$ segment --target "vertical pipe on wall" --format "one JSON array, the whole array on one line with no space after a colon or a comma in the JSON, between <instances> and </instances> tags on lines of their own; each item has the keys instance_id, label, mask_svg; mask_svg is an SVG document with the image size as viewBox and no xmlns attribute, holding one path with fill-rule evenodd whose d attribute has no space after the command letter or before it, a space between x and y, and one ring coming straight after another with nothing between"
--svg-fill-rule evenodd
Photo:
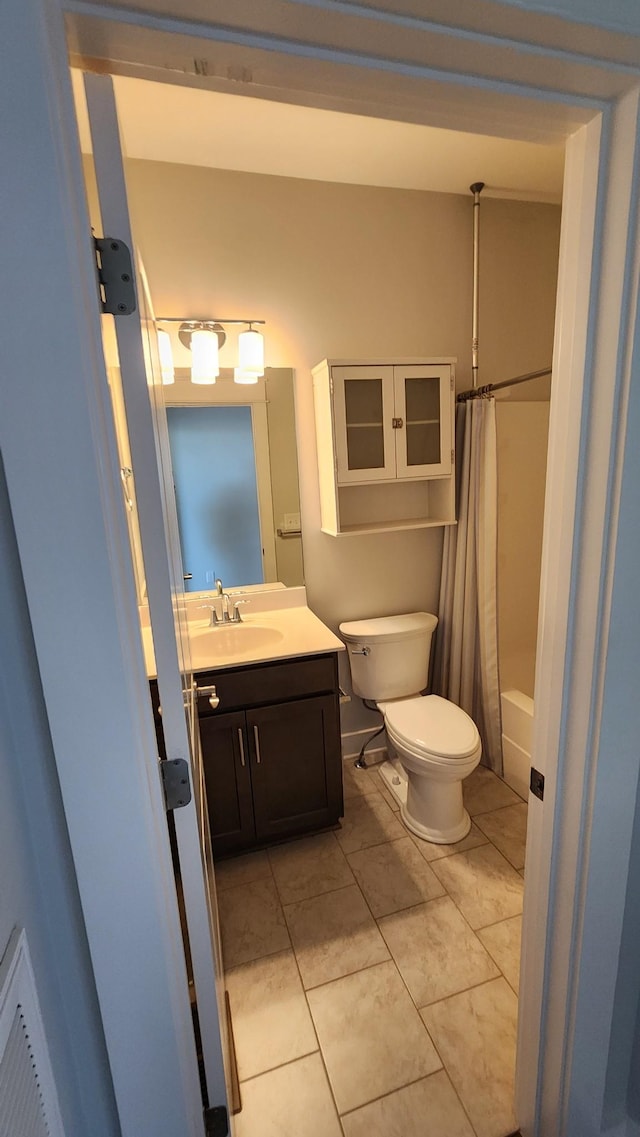
<instances>
[{"instance_id":1,"label":"vertical pipe on wall","mask_svg":"<svg viewBox=\"0 0 640 1137\"><path fill-rule=\"evenodd\" d=\"M474 196L473 213L473 301L472 324L472 387L476 389L478 378L478 354L479 342L478 338L479 318L479 256L480 194L486 184L482 182L476 182L469 187Z\"/></svg>"}]
</instances>

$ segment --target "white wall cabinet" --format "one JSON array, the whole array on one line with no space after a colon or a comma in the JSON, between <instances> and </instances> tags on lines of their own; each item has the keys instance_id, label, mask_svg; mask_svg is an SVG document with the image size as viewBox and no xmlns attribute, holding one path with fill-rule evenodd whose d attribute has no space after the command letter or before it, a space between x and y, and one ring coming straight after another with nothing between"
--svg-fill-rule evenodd
<instances>
[{"instance_id":1,"label":"white wall cabinet","mask_svg":"<svg viewBox=\"0 0 640 1137\"><path fill-rule=\"evenodd\" d=\"M375 361L325 360L313 369L313 377L322 520L322 530L332 535L376 532L450 524L455 521L453 410L456 360L449 358Z\"/></svg>"}]
</instances>

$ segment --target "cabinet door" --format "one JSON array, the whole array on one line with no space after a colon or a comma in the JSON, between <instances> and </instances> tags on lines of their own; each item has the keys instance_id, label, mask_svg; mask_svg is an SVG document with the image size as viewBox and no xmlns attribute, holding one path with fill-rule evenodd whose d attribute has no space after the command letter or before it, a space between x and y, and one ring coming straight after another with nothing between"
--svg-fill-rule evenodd
<instances>
[{"instance_id":1,"label":"cabinet door","mask_svg":"<svg viewBox=\"0 0 640 1137\"><path fill-rule=\"evenodd\" d=\"M325 695L288 703L246 711L248 735L252 753L251 766L256 832L259 839L265 840L335 824L342 813L341 753L337 696Z\"/></svg>"},{"instance_id":2,"label":"cabinet door","mask_svg":"<svg viewBox=\"0 0 640 1137\"><path fill-rule=\"evenodd\" d=\"M391 366L357 366L336 366L331 369L336 447L337 475L338 485L394 479L396 475L395 463L393 370Z\"/></svg>"},{"instance_id":3,"label":"cabinet door","mask_svg":"<svg viewBox=\"0 0 640 1137\"><path fill-rule=\"evenodd\" d=\"M426 365L422 366L394 366L395 414L404 424L394 431L396 442L397 478L421 478L450 474L452 469L451 450L451 371L449 366Z\"/></svg>"},{"instance_id":4,"label":"cabinet door","mask_svg":"<svg viewBox=\"0 0 640 1137\"><path fill-rule=\"evenodd\" d=\"M244 712L219 714L199 718L207 803L213 851L217 855L247 847L255 841L255 833L248 751Z\"/></svg>"}]
</instances>

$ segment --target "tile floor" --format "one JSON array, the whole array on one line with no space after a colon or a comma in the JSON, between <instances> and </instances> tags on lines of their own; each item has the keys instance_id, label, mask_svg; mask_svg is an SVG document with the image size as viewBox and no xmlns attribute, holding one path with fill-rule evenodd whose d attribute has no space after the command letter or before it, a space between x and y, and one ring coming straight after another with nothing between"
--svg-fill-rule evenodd
<instances>
[{"instance_id":1,"label":"tile floor","mask_svg":"<svg viewBox=\"0 0 640 1137\"><path fill-rule=\"evenodd\" d=\"M376 770L357 772L350 763L345 764L345 818L341 829L218 863L216 873L225 964L244 1108L235 1118L235 1137L505 1137L518 1127L512 1109L526 810L520 798L489 771L480 767L465 783L465 802L474 822L469 836L455 846L430 846L406 833L394 802Z\"/></svg>"}]
</instances>

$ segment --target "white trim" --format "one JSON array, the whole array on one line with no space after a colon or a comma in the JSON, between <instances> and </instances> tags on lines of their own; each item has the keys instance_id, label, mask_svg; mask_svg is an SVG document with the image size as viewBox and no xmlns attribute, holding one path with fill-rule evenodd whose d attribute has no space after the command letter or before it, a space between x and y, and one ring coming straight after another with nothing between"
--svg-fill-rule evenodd
<instances>
[{"instance_id":1,"label":"white trim","mask_svg":"<svg viewBox=\"0 0 640 1137\"><path fill-rule=\"evenodd\" d=\"M180 869L180 876L199 1020L205 1077L212 1104L226 1104L225 1078L221 1076L222 1044L217 997L217 968L214 955L209 907L209 887L199 826L196 742L197 720L185 714L185 691L192 693L190 646L180 602L184 587L175 506L174 491L155 328L145 271L137 254L131 230L113 82L110 76L84 75L84 83L91 130L100 212L106 234L114 234L131 249L137 288L137 312L114 318L130 444L136 477L140 527L159 697L163 708L163 735L167 760L184 759L189 763L192 791L191 801L173 814Z\"/></svg>"},{"instance_id":2,"label":"white trim","mask_svg":"<svg viewBox=\"0 0 640 1137\"><path fill-rule=\"evenodd\" d=\"M5 374L0 442L40 673L123 1137L139 1137L142 1129L159 1137L200 1137L203 1127L184 958L137 612L137 603L101 339L95 273L61 13L57 0L20 0L3 23L0 72L8 111L0 120L3 190L3 270L11 281L0 312Z\"/></svg>"},{"instance_id":3,"label":"white trim","mask_svg":"<svg viewBox=\"0 0 640 1137\"><path fill-rule=\"evenodd\" d=\"M608 173L607 156L599 154L599 123L594 121L570 143L563 234L564 253L559 295L562 321L558 329L555 356L559 392L564 392L553 413L551 469L553 498L546 522L543 605L536 705L543 709L535 732L534 751L539 762L556 753L561 742L566 746L562 776L563 795L557 794L553 818L554 778L550 769L546 808L534 811L530 843L529 868L537 842L542 859L533 878L529 878L526 920L531 926L535 899L528 899L539 885L542 905L546 902L551 867L554 873L552 902L563 898L562 885L568 884L570 897L573 893L577 853L585 854L585 850L575 850L580 820L579 811L572 809L572 777L579 791L585 780L584 760L586 748L591 740L585 737L586 709L590 704L593 652L598 644L599 598L596 588L588 583L591 569L586 556L595 541L599 567L610 550L597 545L595 538L603 535L608 503L609 483L597 485L602 463L608 469L611 438L610 419L586 416L591 433L581 432L577 421L586 361L591 375L591 344L586 342L586 328L591 297L597 310L598 291L590 294L592 275L590 228L593 224L594 189L599 161L603 175ZM43 545L34 529L50 520L42 505L19 484L18 473L29 474L28 466L15 451L28 437L28 423L18 415L6 424L11 456L9 483L30 605L34 605L34 632L39 653L44 686L66 803L70 809L74 824L69 828L82 886L91 874L91 866L86 860L88 851L76 831L77 813L76 788L64 776L66 742L73 748L82 732L76 721L70 737L66 737L64 714L69 708L62 683L56 683L56 671L62 671L68 683L67 664L74 675L76 670L69 652L69 623L65 633L64 620L69 618L71 605L62 591L59 596L65 601L55 613L46 611L38 598L39 590L60 587L62 579L61 566L48 550L46 558L37 559ZM567 1018L566 948L577 948L579 931L571 927L570 913L558 903L557 914L542 955L532 964L530 951L524 965L523 1005L527 1000L544 1020L545 1039L533 1073L540 1072L541 1103L521 1096L520 1101L528 1112L522 1124L526 1134L536 1132L550 1135L560 1131L560 1088L549 1061L556 1052L551 1046L554 1037L560 1050L559 1070L564 1066L563 1059L569 1055L572 1039L566 1040L563 1029L552 1033L553 1020ZM95 368L95 328L87 332L84 322L87 317L81 306L73 271L80 261L81 271L78 277L89 291L88 257L78 253L84 246L72 205L62 201L62 210L68 229L64 236L72 242L74 257L63 273L65 283L69 280L78 347L72 360L70 379L74 378L73 363L89 364L88 375L96 381L99 373ZM599 255L603 253L603 263L610 259L603 281L602 295L610 284L612 297L616 295L616 280L610 273L618 268L618 281L622 281L620 243L624 245L627 235L627 213L623 207L618 216L613 212L617 193L624 195L625 186L611 186L611 195L605 218L599 221L593 280L597 281ZM114 471L109 459L109 442L100 431L93 437L95 451L84 457L81 467L84 478L85 464L101 491L99 503L92 499L90 505L100 507L94 517L102 517L103 495L108 500ZM447 75L447 95L453 97L454 114L459 114L461 89L488 92L493 98L515 86L479 76L484 57L482 46L477 52L477 66L465 76ZM615 318L607 338L605 329L599 328L598 340L606 343L608 358L597 357L595 371L602 394L612 407L612 377L616 375L618 322ZM427 68L404 68L387 61L361 59L354 61L363 70L369 67L376 82L380 84L380 102L392 87L394 67L406 77L429 77ZM570 116L577 103L596 107L592 97L585 99L554 93L527 92L520 86L517 94L532 94L544 115L549 107L542 105L556 102L551 112L558 112L558 104L563 104ZM39 72L39 64L46 69L48 58L45 50L38 53L25 42L21 47L20 65L28 77L20 90L28 103L28 85ZM97 570L97 589L91 576L95 605L106 603L105 613L113 618L113 595L110 604L103 569L93 563L82 545L83 558L76 571ZM42 397L42 384L37 383L37 362L32 353L32 375L17 355L15 371L23 376L27 385L31 383L35 402ZM621 134L612 136L613 151L619 150L623 161L632 147L622 114L614 115ZM590 451L580 453L581 469L584 475L581 511L582 527L574 523L579 446L585 448L588 438ZM126 19L194 34L199 30L195 25L186 26L178 21L155 21L128 13ZM119 579L109 561L110 578L116 596L125 598L127 610L129 584L124 573ZM333 50L327 50L327 65L339 64L344 75L353 59ZM53 497L56 506L56 525L60 526L59 512L65 523L63 537L71 533L66 498L60 503ZM99 963L97 978L99 990L104 956L92 935L94 928L89 919L90 941ZM131 697L114 689L112 694L120 698L113 705L132 715ZM135 656L123 660L126 678L139 679ZM122 534L114 522L115 535L110 554L123 556ZM113 632L107 629L105 641L107 658L115 663ZM577 72L580 66L579 57L566 53L562 65ZM96 392L83 390L92 407L85 419L94 422ZM108 1032L108 1041L112 1062L120 1058L116 1039ZM68 138L69 120L67 116L63 129L51 123L55 141L59 143L66 128ZM53 354L54 378L64 386L65 378L57 358ZM61 667L52 650L60 642L66 654ZM83 621L73 632L85 643L87 630ZM121 14L103 7L101 14L110 21ZM105 462L106 475L101 464L99 479L93 472L93 461ZM253 42L260 48L273 47L266 36ZM50 458L46 435L42 434L36 441L42 443L46 457ZM537 62L538 68L552 53L541 49ZM76 499L81 489L87 493L94 485L72 486ZM91 908L91 895L84 888L84 896L92 917L98 915ZM96 14L99 9L77 3L76 9ZM15 328L24 327L25 316L21 323L19 309L14 312ZM309 60L314 53L298 49L298 55L307 54L308 71L314 70ZM520 60L514 52L511 64L511 74L518 68ZM56 182L49 190L49 198L57 191L63 199L63 192ZM564 437L560 411L563 406L567 412ZM590 388L585 392L589 400L594 397L594 409L598 409L598 401ZM87 511L89 533L93 536L96 527ZM63 313L56 309L61 322L68 319L68 303ZM54 65L61 72L62 53L58 51ZM595 69L599 76L606 76L606 68L598 64ZM634 82L636 73L629 72L625 77L626 84ZM623 294L622 303L629 311L630 297ZM77 193L77 176L67 192ZM619 893L612 895L619 916ZM293 58L297 46L288 44L287 49ZM46 122L46 109L42 107L39 121ZM606 309L603 301L598 314L604 319ZM125 638L125 629L120 626L121 648ZM41 428L42 413L38 407L36 417ZM47 632L53 632L53 643L47 644ZM11 431L15 427L15 445L11 447ZM471 45L476 48L475 36L468 35ZM503 60L510 56L505 42ZM16 277L20 280L19 264L15 263ZM571 250L576 254L573 264L568 255ZM604 450L598 454L598 442L604 443ZM54 326L51 326L52 339L57 343ZM102 540L97 551L102 554L105 546ZM542 1110L542 1125L535 1117ZM76 511L74 519L78 526L80 515ZM73 415L73 425L77 425L78 414ZM155 1132L168 1132L162 1125ZM77 358L88 350L88 358ZM111 676L110 695L115 685ZM89 742L86 731L81 741ZM31 507L35 511L30 519L28 511ZM582 662L580 652L584 650L586 658ZM548 740L551 744L548 750L543 745ZM546 852L543 847L545 840L549 844ZM419 90L424 95L426 83ZM552 572L554 567L558 569L557 577ZM25 284L24 295L30 295ZM593 940L582 944L587 948ZM385 83L380 82L383 70ZM85 214L80 205L80 217ZM100 635L104 627L100 620ZM571 563L572 551L576 560ZM601 1055L594 1047L594 1054Z\"/></svg>"},{"instance_id":4,"label":"white trim","mask_svg":"<svg viewBox=\"0 0 640 1137\"><path fill-rule=\"evenodd\" d=\"M546 774L544 808L531 798L527 855L518 1064L518 1114L524 1134L600 1133L605 1109L605 1082L620 951L635 800L640 770L636 755L631 761L624 747L624 771L597 774L601 713L613 690L606 691L607 650L617 650L608 640L619 505L633 339L629 324L636 306L637 270L638 95L626 95L604 121L601 146L597 121L569 142L566 185L576 208L564 208L558 328L554 357L557 397L552 396L548 492L553 496L545 520L539 637L536 676L533 763ZM590 910L589 891L594 890L598 903ZM634 700L624 708L629 722ZM538 1082L539 1100L535 1105L534 1080ZM596 233L591 257L588 237ZM606 884L599 880L606 865Z\"/></svg>"},{"instance_id":5,"label":"white trim","mask_svg":"<svg viewBox=\"0 0 640 1137\"><path fill-rule=\"evenodd\" d=\"M571 565L581 423L580 416L586 349L585 336L567 335L565 329L588 320L591 274L590 238L595 222L597 171L600 141L600 124L597 120L574 136L567 145L565 171L565 205L562 222L553 372L563 378L552 391L547 468L547 498L542 559L532 751L532 762L545 774L545 808L530 796L527 845L527 879L523 919L518 1055L516 1082L516 1114L526 1135L535 1133L535 1116L538 1106L536 1089L543 1060L539 1043L543 1005L547 997L544 972L551 855L554 835L555 761L559 752L564 689L565 658L571 583ZM557 1056L546 1076L556 1083L552 1092L545 1083L545 1097L557 1097L561 1055ZM553 1121L547 1104L544 1111L551 1134ZM565 1044L561 1035L555 1039L554 1052Z\"/></svg>"}]
</instances>

